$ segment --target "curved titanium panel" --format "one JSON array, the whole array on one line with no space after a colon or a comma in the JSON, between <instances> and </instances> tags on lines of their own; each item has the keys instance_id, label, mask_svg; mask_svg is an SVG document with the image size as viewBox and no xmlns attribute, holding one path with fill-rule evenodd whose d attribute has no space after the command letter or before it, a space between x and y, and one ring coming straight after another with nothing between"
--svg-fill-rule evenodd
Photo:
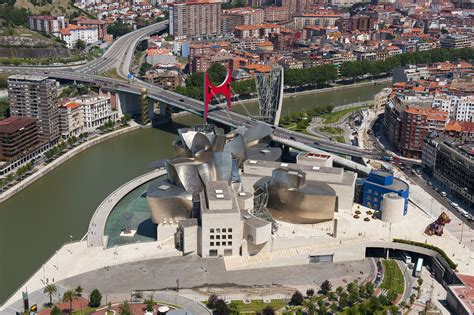
<instances>
[{"instance_id":1,"label":"curved titanium panel","mask_svg":"<svg viewBox=\"0 0 474 315\"><path fill-rule=\"evenodd\" d=\"M175 152L176 157L180 157L189 158L192 156L191 151L183 146L183 142L181 140L177 140L173 142L173 145Z\"/></svg>"},{"instance_id":2,"label":"curved titanium panel","mask_svg":"<svg viewBox=\"0 0 474 315\"><path fill-rule=\"evenodd\" d=\"M198 152L203 151L208 151L212 149L212 146L210 141L207 136L201 133L197 133L194 137L192 143L191 149L192 155L194 155Z\"/></svg>"},{"instance_id":3,"label":"curved titanium panel","mask_svg":"<svg viewBox=\"0 0 474 315\"><path fill-rule=\"evenodd\" d=\"M230 152L208 152L200 151L196 156L196 161L203 162L198 167L198 171L204 184L209 181L226 181L230 183L232 176L232 156Z\"/></svg>"},{"instance_id":4,"label":"curved titanium panel","mask_svg":"<svg viewBox=\"0 0 474 315\"><path fill-rule=\"evenodd\" d=\"M266 124L259 123L254 125L253 125L245 131L244 135L244 141L246 145L247 145L252 142L257 141L264 138L269 135L272 134L273 130L270 126Z\"/></svg>"},{"instance_id":5,"label":"curved titanium panel","mask_svg":"<svg viewBox=\"0 0 474 315\"><path fill-rule=\"evenodd\" d=\"M203 185L199 177L197 169L198 162L196 162L192 159L186 158L175 158L167 161L166 165L166 169L168 173L168 178L170 182L184 189L193 195L199 193L203 190Z\"/></svg>"},{"instance_id":6,"label":"curved titanium panel","mask_svg":"<svg viewBox=\"0 0 474 315\"><path fill-rule=\"evenodd\" d=\"M230 152L234 158L238 161L239 165L246 157L246 150L243 137L241 135L237 135L236 137L225 144L224 148L224 152Z\"/></svg>"},{"instance_id":7,"label":"curved titanium panel","mask_svg":"<svg viewBox=\"0 0 474 315\"><path fill-rule=\"evenodd\" d=\"M168 181L164 180L156 183L152 183L147 190L147 202L150 209L152 222L156 224L162 223L166 218L166 220L178 218L186 218L190 217L192 209L192 196L182 189L176 186L171 185Z\"/></svg>"}]
</instances>

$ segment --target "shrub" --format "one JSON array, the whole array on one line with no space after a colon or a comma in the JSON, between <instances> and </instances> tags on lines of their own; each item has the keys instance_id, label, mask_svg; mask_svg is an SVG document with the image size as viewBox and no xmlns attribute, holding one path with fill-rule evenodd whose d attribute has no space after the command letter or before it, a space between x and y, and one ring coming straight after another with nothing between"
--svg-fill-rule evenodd
<instances>
[{"instance_id":1,"label":"shrub","mask_svg":"<svg viewBox=\"0 0 474 315\"><path fill-rule=\"evenodd\" d=\"M357 210L356 209L355 214L360 215L361 213L361 211Z\"/></svg>"},{"instance_id":2,"label":"shrub","mask_svg":"<svg viewBox=\"0 0 474 315\"><path fill-rule=\"evenodd\" d=\"M304 298L302 294L298 291L296 291L292 296L290 302L291 305L296 305L294 306L302 305Z\"/></svg>"},{"instance_id":3,"label":"shrub","mask_svg":"<svg viewBox=\"0 0 474 315\"><path fill-rule=\"evenodd\" d=\"M98 289L94 289L91 293L89 299L89 306L92 307L97 307L101 305L101 303L102 295Z\"/></svg>"},{"instance_id":4,"label":"shrub","mask_svg":"<svg viewBox=\"0 0 474 315\"><path fill-rule=\"evenodd\" d=\"M368 215L372 215L373 213L373 212L369 210L370 211L366 211L367 216Z\"/></svg>"},{"instance_id":5,"label":"shrub","mask_svg":"<svg viewBox=\"0 0 474 315\"><path fill-rule=\"evenodd\" d=\"M358 215L354 215L353 218L358 219L361 217Z\"/></svg>"},{"instance_id":6,"label":"shrub","mask_svg":"<svg viewBox=\"0 0 474 315\"><path fill-rule=\"evenodd\" d=\"M365 222L369 222L370 220L371 219L367 217L365 218L364 219Z\"/></svg>"}]
</instances>

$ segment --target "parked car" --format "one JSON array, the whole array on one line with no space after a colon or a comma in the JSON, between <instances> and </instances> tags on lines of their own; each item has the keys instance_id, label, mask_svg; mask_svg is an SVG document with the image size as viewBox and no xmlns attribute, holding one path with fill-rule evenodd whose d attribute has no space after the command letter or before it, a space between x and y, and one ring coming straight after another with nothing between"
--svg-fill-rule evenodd
<instances>
[{"instance_id":1,"label":"parked car","mask_svg":"<svg viewBox=\"0 0 474 315\"><path fill-rule=\"evenodd\" d=\"M442 190L440 194L442 195L440 196L447 197L447 193L443 191Z\"/></svg>"}]
</instances>

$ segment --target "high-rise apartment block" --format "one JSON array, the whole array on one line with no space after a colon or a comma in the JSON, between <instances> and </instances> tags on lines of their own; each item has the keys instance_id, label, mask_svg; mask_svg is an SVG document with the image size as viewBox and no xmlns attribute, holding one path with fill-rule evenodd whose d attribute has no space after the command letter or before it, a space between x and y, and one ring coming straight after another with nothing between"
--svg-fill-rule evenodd
<instances>
[{"instance_id":1,"label":"high-rise apartment block","mask_svg":"<svg viewBox=\"0 0 474 315\"><path fill-rule=\"evenodd\" d=\"M204 1L194 0L186 2L170 4L169 11L169 32L176 39L195 36L208 35L215 35L221 33L221 2L218 0L210 0Z\"/></svg>"},{"instance_id":2,"label":"high-rise apartment block","mask_svg":"<svg viewBox=\"0 0 474 315\"><path fill-rule=\"evenodd\" d=\"M17 158L27 153L36 148L39 143L37 126L37 122L36 118L12 116L0 121L0 160L8 160Z\"/></svg>"},{"instance_id":3,"label":"high-rise apartment block","mask_svg":"<svg viewBox=\"0 0 474 315\"><path fill-rule=\"evenodd\" d=\"M44 141L55 141L59 136L59 114L57 102L58 98L58 88L57 81L44 76L22 75L13 75L8 78L8 93L11 102L10 107L12 116L24 116L36 118L38 121L38 127L40 138Z\"/></svg>"}]
</instances>

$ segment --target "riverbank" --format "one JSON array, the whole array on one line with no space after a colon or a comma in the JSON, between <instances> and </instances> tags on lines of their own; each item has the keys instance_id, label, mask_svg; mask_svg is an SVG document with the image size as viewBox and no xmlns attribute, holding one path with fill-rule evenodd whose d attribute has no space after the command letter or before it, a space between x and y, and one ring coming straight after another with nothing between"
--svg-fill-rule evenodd
<instances>
[{"instance_id":1,"label":"riverbank","mask_svg":"<svg viewBox=\"0 0 474 315\"><path fill-rule=\"evenodd\" d=\"M7 190L0 195L0 204L10 198L42 177L55 169L68 160L87 149L109 139L126 133L141 128L140 126L136 125L131 126L117 130L90 140L74 148L37 171L24 179Z\"/></svg>"},{"instance_id":2,"label":"riverbank","mask_svg":"<svg viewBox=\"0 0 474 315\"><path fill-rule=\"evenodd\" d=\"M288 98L305 95L315 94L334 91L349 89L351 88L365 86L369 85L380 84L392 81L392 77L371 81L357 83L345 85L338 85L331 87L326 88L303 91L291 93L284 93L282 98ZM242 104L257 102L259 98L251 98L253 99L240 100L234 103L235 105Z\"/></svg>"}]
</instances>

